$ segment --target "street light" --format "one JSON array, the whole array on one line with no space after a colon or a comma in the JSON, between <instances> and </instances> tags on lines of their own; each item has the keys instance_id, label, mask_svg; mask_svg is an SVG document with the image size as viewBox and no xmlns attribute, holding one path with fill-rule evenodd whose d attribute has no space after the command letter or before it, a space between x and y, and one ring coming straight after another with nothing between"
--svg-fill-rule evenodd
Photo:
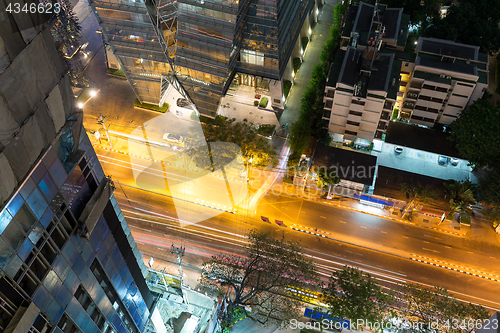
<instances>
[{"instance_id":1,"label":"street light","mask_svg":"<svg viewBox=\"0 0 500 333\"><path fill-rule=\"evenodd\" d=\"M77 105L79 108L83 108L84 104L82 102L78 102Z\"/></svg>"},{"instance_id":2,"label":"street light","mask_svg":"<svg viewBox=\"0 0 500 333\"><path fill-rule=\"evenodd\" d=\"M91 90L93 91L90 91L90 96L92 97L96 96L97 92L95 90Z\"/></svg>"}]
</instances>

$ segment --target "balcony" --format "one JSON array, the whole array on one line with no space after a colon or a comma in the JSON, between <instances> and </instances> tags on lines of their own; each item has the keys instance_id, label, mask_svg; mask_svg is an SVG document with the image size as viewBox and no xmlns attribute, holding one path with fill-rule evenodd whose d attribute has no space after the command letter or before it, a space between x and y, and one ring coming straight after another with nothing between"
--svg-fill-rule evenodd
<instances>
[{"instance_id":1,"label":"balcony","mask_svg":"<svg viewBox=\"0 0 500 333\"><path fill-rule=\"evenodd\" d=\"M408 92L406 96L407 99L411 99L416 100L418 97L418 93L414 92Z\"/></svg>"},{"instance_id":2,"label":"balcony","mask_svg":"<svg viewBox=\"0 0 500 333\"><path fill-rule=\"evenodd\" d=\"M406 109L413 110L414 106L415 108L415 103L406 101L403 104L403 109Z\"/></svg>"}]
</instances>

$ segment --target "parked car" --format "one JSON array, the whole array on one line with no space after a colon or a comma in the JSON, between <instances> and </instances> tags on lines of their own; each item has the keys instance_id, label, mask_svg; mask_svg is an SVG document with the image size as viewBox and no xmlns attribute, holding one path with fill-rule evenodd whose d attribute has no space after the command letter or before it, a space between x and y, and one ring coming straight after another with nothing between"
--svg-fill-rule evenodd
<instances>
[{"instance_id":1,"label":"parked car","mask_svg":"<svg viewBox=\"0 0 500 333\"><path fill-rule=\"evenodd\" d=\"M177 106L181 107L185 107L189 105L189 103L186 99L182 98L178 98L176 102Z\"/></svg>"},{"instance_id":2,"label":"parked car","mask_svg":"<svg viewBox=\"0 0 500 333\"><path fill-rule=\"evenodd\" d=\"M450 164L453 166L457 166L459 163L459 159L455 158L450 158Z\"/></svg>"},{"instance_id":3,"label":"parked car","mask_svg":"<svg viewBox=\"0 0 500 333\"><path fill-rule=\"evenodd\" d=\"M404 149L403 147L397 146L394 149L394 153L397 155L399 155L403 153Z\"/></svg>"},{"instance_id":4,"label":"parked car","mask_svg":"<svg viewBox=\"0 0 500 333\"><path fill-rule=\"evenodd\" d=\"M170 133L166 133L163 135L163 139L170 142L178 143L182 143L184 139L181 135Z\"/></svg>"},{"instance_id":5,"label":"parked car","mask_svg":"<svg viewBox=\"0 0 500 333\"><path fill-rule=\"evenodd\" d=\"M448 161L448 157L447 157L440 155L439 155L437 160L439 165L446 165Z\"/></svg>"}]
</instances>

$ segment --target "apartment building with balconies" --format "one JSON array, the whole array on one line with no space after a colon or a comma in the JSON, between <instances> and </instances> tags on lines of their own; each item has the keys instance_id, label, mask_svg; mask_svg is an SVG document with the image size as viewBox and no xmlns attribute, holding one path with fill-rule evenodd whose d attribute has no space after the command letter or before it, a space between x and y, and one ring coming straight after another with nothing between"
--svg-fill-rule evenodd
<instances>
[{"instance_id":1,"label":"apartment building with balconies","mask_svg":"<svg viewBox=\"0 0 500 333\"><path fill-rule=\"evenodd\" d=\"M346 16L342 36L343 40L341 48L337 53L334 61L331 65L327 80L324 98L324 119L329 121L328 129L334 141L340 142L347 141L352 141L361 146L369 146L374 138L381 139L391 118L400 88L400 74L403 62L395 53L405 44L408 30L407 26L408 16L402 14L402 8L388 8L384 5L372 5L360 2L358 6L350 6Z\"/></svg>"},{"instance_id":2,"label":"apartment building with balconies","mask_svg":"<svg viewBox=\"0 0 500 333\"><path fill-rule=\"evenodd\" d=\"M460 114L464 109L482 96L488 84L488 55L478 52L480 47L456 43L451 41L438 39L420 37L417 43L415 63L410 65L411 70L408 74L401 76L406 85L400 107L399 118L415 124L431 127L436 123L447 125L451 124Z\"/></svg>"}]
</instances>

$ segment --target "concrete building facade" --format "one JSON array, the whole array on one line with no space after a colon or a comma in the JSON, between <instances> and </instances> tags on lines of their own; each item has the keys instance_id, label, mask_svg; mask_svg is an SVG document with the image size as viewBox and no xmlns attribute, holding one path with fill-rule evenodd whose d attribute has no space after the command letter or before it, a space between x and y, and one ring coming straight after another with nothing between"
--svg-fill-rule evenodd
<instances>
[{"instance_id":1,"label":"concrete building facade","mask_svg":"<svg viewBox=\"0 0 500 333\"><path fill-rule=\"evenodd\" d=\"M155 301L145 282L146 269L126 222L113 194L113 184L104 174L82 124L82 113L77 110L69 81L58 55L50 32L39 15L26 13L18 15L4 15L5 20L0 22L0 179L0 331L8 333L19 332L107 332L142 333L155 309Z\"/></svg>"},{"instance_id":2,"label":"concrete building facade","mask_svg":"<svg viewBox=\"0 0 500 333\"><path fill-rule=\"evenodd\" d=\"M406 44L408 16L403 14L401 8L388 8L384 5L372 5L360 2L358 6L350 6L345 19L342 35L342 44L330 69L327 80L324 99L324 119L329 121L328 129L335 142L352 141L361 146L369 146L374 138L382 138L390 118L397 99L402 61L395 56L394 52L400 49Z\"/></svg>"},{"instance_id":3,"label":"concrete building facade","mask_svg":"<svg viewBox=\"0 0 500 333\"><path fill-rule=\"evenodd\" d=\"M488 84L488 55L478 52L480 47L456 43L451 41L421 37L418 41L415 62L411 71L401 77L406 87L400 109L399 118L415 124L431 127L436 123L448 125L454 121L464 109L482 96Z\"/></svg>"},{"instance_id":4,"label":"concrete building facade","mask_svg":"<svg viewBox=\"0 0 500 333\"><path fill-rule=\"evenodd\" d=\"M221 98L225 95L232 83L257 87L268 92L278 108L283 108L283 80L293 80L293 58L302 58L302 38L311 36L311 24L316 22L318 1L312 0L280 0L276 1L258 0L148 0L144 1L92 0L91 4L98 18L106 45L108 66L122 69L140 101L156 104L173 101L167 100L168 91L170 84L181 93L187 101L193 104L199 112L209 116L214 116Z\"/></svg>"}]
</instances>

